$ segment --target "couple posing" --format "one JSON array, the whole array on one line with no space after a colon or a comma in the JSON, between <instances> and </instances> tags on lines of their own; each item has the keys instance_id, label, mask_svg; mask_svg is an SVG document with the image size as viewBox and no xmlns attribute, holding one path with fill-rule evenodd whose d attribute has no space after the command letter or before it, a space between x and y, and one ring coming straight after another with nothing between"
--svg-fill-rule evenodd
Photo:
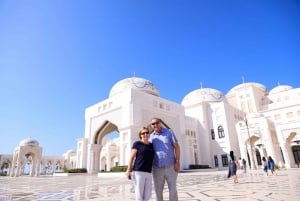
<instances>
[{"instance_id":1,"label":"couple posing","mask_svg":"<svg viewBox=\"0 0 300 201\"><path fill-rule=\"evenodd\" d=\"M156 197L156 201L163 201L163 191L165 182L166 180L169 190L169 201L178 201L177 184L177 178L180 167L180 148L176 137L172 130L161 126L161 121L158 117L151 120L151 124L153 131L150 135L148 128L144 127L139 131L139 141L134 142L133 144L126 174L128 177L132 177L135 187L135 191L136 201L147 201L151 198L152 186L152 178L153 178Z\"/></svg>"}]
</instances>

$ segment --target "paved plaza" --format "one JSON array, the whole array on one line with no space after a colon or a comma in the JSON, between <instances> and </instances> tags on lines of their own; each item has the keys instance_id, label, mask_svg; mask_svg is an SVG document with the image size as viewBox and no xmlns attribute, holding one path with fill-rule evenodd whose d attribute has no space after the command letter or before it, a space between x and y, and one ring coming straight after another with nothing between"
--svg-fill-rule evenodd
<instances>
[{"instance_id":1,"label":"paved plaza","mask_svg":"<svg viewBox=\"0 0 300 201\"><path fill-rule=\"evenodd\" d=\"M180 173L178 179L179 201L227 201L231 200L256 201L300 201L300 168L296 169L283 170L277 171L277 175L271 176L263 175L262 170L252 170L245 175L238 171L239 183L234 184L232 179L227 179L227 171L184 172ZM12 177L4 176L0 177L0 201L12 200L29 201L72 201L72 200L127 201L134 200L134 189L131 181L126 178L124 173L104 173L99 176L95 175L50 176L28 177L30 176ZM168 191L166 187L165 192L165 200L168 200ZM151 201L155 201L155 194L153 193Z\"/></svg>"}]
</instances>

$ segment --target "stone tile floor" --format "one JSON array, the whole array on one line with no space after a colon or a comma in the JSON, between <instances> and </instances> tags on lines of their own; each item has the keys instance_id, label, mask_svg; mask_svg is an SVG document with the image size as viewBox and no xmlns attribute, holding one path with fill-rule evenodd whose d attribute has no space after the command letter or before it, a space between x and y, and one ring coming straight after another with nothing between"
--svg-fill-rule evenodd
<instances>
[{"instance_id":1,"label":"stone tile floor","mask_svg":"<svg viewBox=\"0 0 300 201\"><path fill-rule=\"evenodd\" d=\"M239 183L234 184L232 180L227 178L227 171L205 172L185 172L179 173L178 180L178 184L179 200L184 201L227 201L231 200L256 201L300 201L300 168L297 169L281 170L275 176L267 176L263 174L262 170L251 170L245 175L238 172ZM134 191L132 181L128 180L123 173L104 173L99 176L95 175L76 175L60 177L50 176L28 177L29 176L13 177L0 177L0 201L16 200L23 201L64 201L87 200L100 201L127 201L134 200ZM168 189L165 187L164 196L165 200L168 200ZM153 191L153 195L150 201L155 201L155 195Z\"/></svg>"}]
</instances>

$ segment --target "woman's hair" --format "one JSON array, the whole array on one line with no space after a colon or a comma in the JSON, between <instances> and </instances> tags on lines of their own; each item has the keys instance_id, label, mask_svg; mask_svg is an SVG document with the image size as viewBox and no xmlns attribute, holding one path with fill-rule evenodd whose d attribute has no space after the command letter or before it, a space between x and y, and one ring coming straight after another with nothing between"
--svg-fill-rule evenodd
<instances>
[{"instance_id":1,"label":"woman's hair","mask_svg":"<svg viewBox=\"0 0 300 201\"><path fill-rule=\"evenodd\" d=\"M149 132L149 129L146 127L142 127L140 130L138 136L139 134L139 139L143 139L142 138L141 136L143 131L146 130Z\"/></svg>"},{"instance_id":2,"label":"woman's hair","mask_svg":"<svg viewBox=\"0 0 300 201\"><path fill-rule=\"evenodd\" d=\"M234 152L232 151L230 151L230 157L233 162L234 160Z\"/></svg>"},{"instance_id":3,"label":"woman's hair","mask_svg":"<svg viewBox=\"0 0 300 201\"><path fill-rule=\"evenodd\" d=\"M273 160L271 156L270 157L269 155L268 160L272 162Z\"/></svg>"}]
</instances>

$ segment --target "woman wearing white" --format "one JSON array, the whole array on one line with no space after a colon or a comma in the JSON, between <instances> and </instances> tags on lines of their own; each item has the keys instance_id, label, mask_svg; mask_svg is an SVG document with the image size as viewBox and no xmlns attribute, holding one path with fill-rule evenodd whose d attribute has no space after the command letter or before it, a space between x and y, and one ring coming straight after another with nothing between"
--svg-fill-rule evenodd
<instances>
[{"instance_id":1,"label":"woman wearing white","mask_svg":"<svg viewBox=\"0 0 300 201\"><path fill-rule=\"evenodd\" d=\"M147 201L151 198L152 188L152 173L151 175L154 153L153 144L149 142L149 132L148 128L144 127L139 131L139 136L140 140L137 141L133 144L126 174L128 178L133 180L135 187L136 201ZM131 172L132 169L132 174Z\"/></svg>"}]
</instances>

